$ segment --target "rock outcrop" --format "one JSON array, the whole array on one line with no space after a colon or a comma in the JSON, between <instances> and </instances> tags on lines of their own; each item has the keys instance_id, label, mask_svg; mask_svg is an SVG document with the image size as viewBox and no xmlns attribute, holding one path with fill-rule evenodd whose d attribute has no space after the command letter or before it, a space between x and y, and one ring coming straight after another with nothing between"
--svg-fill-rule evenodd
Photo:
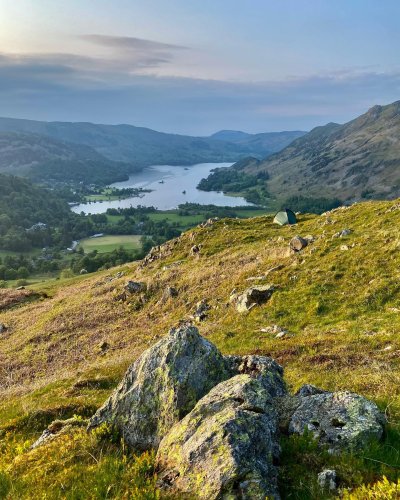
<instances>
[{"instance_id":1,"label":"rock outcrop","mask_svg":"<svg viewBox=\"0 0 400 500\"><path fill-rule=\"evenodd\" d=\"M120 431L128 445L140 450L156 448L163 437L173 425L191 411L197 402L217 384L230 376L226 361L214 345L199 335L198 330L191 326L183 326L173 330L164 338L151 348L143 353L140 357L128 370L122 381L113 394L91 419L89 429L96 427L105 422L114 425Z\"/></svg>"},{"instance_id":2,"label":"rock outcrop","mask_svg":"<svg viewBox=\"0 0 400 500\"><path fill-rule=\"evenodd\" d=\"M298 395L285 398L280 412L282 428L290 433L302 434L307 431L312 433L315 438L322 444L327 444L332 451L339 451L343 449L358 449L372 439L380 439L383 433L385 421L384 417L378 408L376 404L357 394L346 391L336 392L326 392L309 385L300 389Z\"/></svg>"},{"instance_id":3,"label":"rock outcrop","mask_svg":"<svg viewBox=\"0 0 400 500\"><path fill-rule=\"evenodd\" d=\"M270 285L264 285L251 287L247 289L241 293L236 293L232 294L230 298L230 302L234 304L238 312L242 313L247 312L257 305L261 305L269 300L276 289L274 285L268 284Z\"/></svg>"},{"instance_id":4,"label":"rock outcrop","mask_svg":"<svg viewBox=\"0 0 400 500\"><path fill-rule=\"evenodd\" d=\"M292 238L289 244L290 247L293 251L298 252L300 251L307 246L309 242L308 240L297 235Z\"/></svg>"},{"instance_id":5,"label":"rock outcrop","mask_svg":"<svg viewBox=\"0 0 400 500\"><path fill-rule=\"evenodd\" d=\"M221 498L264 500L266 498L279 498L277 487L277 471L272 460L280 454L277 436L277 418L271 397L259 378L253 378L249 375L241 374L221 383L212 389L183 420L175 425L161 443L157 455L157 461L162 482L172 491L191 495L195 498L211 500Z\"/></svg>"},{"instance_id":6,"label":"rock outcrop","mask_svg":"<svg viewBox=\"0 0 400 500\"><path fill-rule=\"evenodd\" d=\"M385 420L377 406L361 396L350 392L329 392L308 384L304 386L293 396L288 395L283 378L283 368L271 358L257 355L235 356L224 356L190 324L183 323L146 352L130 367L121 383L108 400L90 420L89 429L107 423L117 427L127 444L137 450L155 449L160 485L168 494L181 495L185 498L240 500L279 499L276 462L279 457L279 432L291 434L309 432L333 452L355 449L382 436ZM324 470L318 478L321 487L331 491L337 483L332 470ZM54 438L56 429L49 427L34 446L38 446Z\"/></svg>"}]
</instances>

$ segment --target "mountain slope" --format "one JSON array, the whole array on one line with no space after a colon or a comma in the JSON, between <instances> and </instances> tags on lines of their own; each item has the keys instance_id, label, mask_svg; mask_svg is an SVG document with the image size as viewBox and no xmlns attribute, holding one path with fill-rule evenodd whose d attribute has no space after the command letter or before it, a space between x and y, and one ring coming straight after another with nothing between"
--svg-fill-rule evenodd
<instances>
[{"instance_id":1,"label":"mountain slope","mask_svg":"<svg viewBox=\"0 0 400 500\"><path fill-rule=\"evenodd\" d=\"M48 446L30 452L29 447L53 418L90 414L103 402L118 383L128 365L171 327L192 314L198 301L206 299L211 307L205 320L199 324L200 332L214 342L226 354L256 353L274 357L284 366L286 380L293 391L306 382L331 390L350 389L374 400L387 412L390 424L384 444L368 447L353 455L332 456L316 448L306 437L296 440L284 439L280 485L283 498L322 498L315 476L324 468L335 468L344 488L375 482L384 475L395 481L398 475L400 440L400 366L399 362L400 294L399 279L400 201L394 202L368 202L337 210L322 216L300 215L298 226L282 227L272 224L272 216L243 220L225 219L192 230L154 252L146 264L138 263L88 277L79 277L58 286L35 289L48 295L43 300L0 312L0 322L10 327L0 338L0 370L1 384L0 427L5 436L0 461L0 485L10 497L29 498L29 492L53 498L60 494L77 498L157 498L151 455L145 454L138 459L123 450L107 431L90 436L78 428L62 435ZM246 315L238 314L228 300L233 289L240 291L252 285L272 283L278 288L268 303L254 308ZM147 282L148 290L143 297L132 296L124 301L121 294L128 279ZM289 240L296 234L311 235L316 240L300 253L288 253ZM281 340L267 330L274 323L290 331ZM176 287L179 296L165 298L166 287ZM344 229L351 229L343 238L336 235ZM201 250L194 254L191 250L195 244ZM12 291L0 291L0 299Z\"/></svg>"},{"instance_id":2,"label":"mountain slope","mask_svg":"<svg viewBox=\"0 0 400 500\"><path fill-rule=\"evenodd\" d=\"M83 182L89 184L106 184L116 181L126 179L128 174L138 169L132 165L107 159L91 147L79 144L68 143L63 141L34 133L20 132L0 132L0 172L16 175L26 176L35 181L51 184L55 182Z\"/></svg>"},{"instance_id":3,"label":"mountain slope","mask_svg":"<svg viewBox=\"0 0 400 500\"><path fill-rule=\"evenodd\" d=\"M191 164L203 162L217 162L234 161L251 152L246 145L238 145L224 141L216 141L206 138L185 136L158 132L150 129L128 125L106 125L89 123L45 122L6 118L0 118L0 131L32 133L71 143L89 146L102 155L114 161L131 162L140 167L157 164L169 164L176 165Z\"/></svg>"},{"instance_id":4,"label":"mountain slope","mask_svg":"<svg viewBox=\"0 0 400 500\"><path fill-rule=\"evenodd\" d=\"M266 159L255 169L251 167L243 169L248 172L268 171L270 177L268 189L272 195L281 200L293 195L338 197L342 200L357 200L363 198L394 198L400 196L400 101L386 106L375 106L366 113L344 125L330 124L323 127L318 127L292 143L282 151Z\"/></svg>"},{"instance_id":5,"label":"mountain slope","mask_svg":"<svg viewBox=\"0 0 400 500\"><path fill-rule=\"evenodd\" d=\"M290 131L249 134L238 131L233 131L225 130L216 133L209 137L215 140L224 140L229 141L241 146L248 148L252 155L257 155L261 158L268 156L273 153L280 151L290 144L294 140L306 134L306 132L300 131Z\"/></svg>"}]
</instances>

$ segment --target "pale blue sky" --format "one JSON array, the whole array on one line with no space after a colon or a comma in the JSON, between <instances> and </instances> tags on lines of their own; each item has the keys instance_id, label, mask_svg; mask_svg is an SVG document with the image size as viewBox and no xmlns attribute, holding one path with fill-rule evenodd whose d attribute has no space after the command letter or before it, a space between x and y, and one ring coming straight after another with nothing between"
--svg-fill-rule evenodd
<instances>
[{"instance_id":1,"label":"pale blue sky","mask_svg":"<svg viewBox=\"0 0 400 500\"><path fill-rule=\"evenodd\" d=\"M400 31L398 27L400 16L400 2L391 0L184 0L0 0L0 115L49 120L94 121L106 123L129 123L178 133L207 134L222 128L239 129L252 132L291 129L307 129L331 121L343 122L356 116L375 104L384 104L400 98Z\"/></svg>"}]
</instances>

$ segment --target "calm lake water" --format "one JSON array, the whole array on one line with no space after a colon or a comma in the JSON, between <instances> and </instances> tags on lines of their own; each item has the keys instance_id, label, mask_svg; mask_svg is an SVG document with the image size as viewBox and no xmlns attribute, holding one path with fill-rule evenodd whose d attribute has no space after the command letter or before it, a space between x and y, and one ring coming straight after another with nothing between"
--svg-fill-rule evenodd
<instances>
[{"instance_id":1,"label":"calm lake water","mask_svg":"<svg viewBox=\"0 0 400 500\"><path fill-rule=\"evenodd\" d=\"M201 191L195 188L201 179L207 177L213 168L229 167L232 163L205 163L186 167L182 166L172 166L164 165L151 167L142 172L130 176L129 180L112 184L113 187L121 188L128 187L149 189L154 190L142 196L112 201L107 201L84 204L73 207L73 211L78 213L82 212L94 214L104 212L109 208L125 208L140 206L153 206L161 210L177 208L179 204L190 202L202 204L211 204L219 206L237 206L250 205L242 197L227 196L222 193Z\"/></svg>"}]
</instances>

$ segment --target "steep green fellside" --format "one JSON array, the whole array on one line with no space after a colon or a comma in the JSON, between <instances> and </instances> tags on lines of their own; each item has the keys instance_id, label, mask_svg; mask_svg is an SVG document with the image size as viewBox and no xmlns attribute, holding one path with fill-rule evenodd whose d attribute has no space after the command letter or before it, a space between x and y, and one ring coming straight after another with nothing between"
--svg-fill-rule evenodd
<instances>
[{"instance_id":1,"label":"steep green fellside","mask_svg":"<svg viewBox=\"0 0 400 500\"><path fill-rule=\"evenodd\" d=\"M144 266L138 263L41 288L37 284L37 299L14 307L6 300L8 308L0 312L0 322L9 327L0 337L0 375L1 387L0 498L158 498L152 455L133 456L106 427L89 436L79 426L61 435L47 446L29 452L29 447L52 420L77 415L88 417L107 398L131 362L145 349L153 344L181 319L190 316L199 300L207 299L211 307L206 320L199 324L200 332L218 346L224 354L269 354L283 365L290 389L295 390L304 383L311 383L330 390L349 389L374 400L386 414L390 423L384 441L350 455L333 456L320 449L306 436L282 439L281 492L283 498L328 498L316 485L316 474L325 467L336 468L341 488L357 488L351 498L367 498L364 492L377 481L383 481L374 491L386 488L383 476L389 480L387 490L394 490L393 482L397 482L400 464L400 202L364 202L323 216L302 215L296 227L273 226L271 217L221 220L210 226L191 230L165 249L165 257ZM247 314L238 314L228 302L232 289L240 291L252 284L274 284L278 289L267 304L254 308ZM149 285L144 304L134 296L125 302L118 299L128 278L145 282ZM317 239L300 253L284 257L289 241L296 234L313 236ZM293 334L280 339L260 330L276 323ZM167 285L179 289L179 297L160 300ZM331 236L346 228L352 230L349 235L337 239ZM199 254L192 257L190 250L193 245L201 246ZM108 280L119 271L125 272L124 277Z\"/></svg>"},{"instance_id":2,"label":"steep green fellside","mask_svg":"<svg viewBox=\"0 0 400 500\"><path fill-rule=\"evenodd\" d=\"M400 129L400 100L385 106L375 106L357 118L342 125L332 123L317 127L294 141L281 151L266 158L257 164L248 160L248 165L238 164L240 173L244 177L253 176L253 186L259 190L259 174L268 175L268 180L264 184L263 202L272 208L287 204L295 210L303 210L296 197L331 200L338 198L343 202L373 199L393 199L400 196L400 142L398 138ZM233 179L238 175L235 164L231 169ZM308 210L314 211L314 206L310 201ZM266 191L269 196L265 197Z\"/></svg>"}]
</instances>

